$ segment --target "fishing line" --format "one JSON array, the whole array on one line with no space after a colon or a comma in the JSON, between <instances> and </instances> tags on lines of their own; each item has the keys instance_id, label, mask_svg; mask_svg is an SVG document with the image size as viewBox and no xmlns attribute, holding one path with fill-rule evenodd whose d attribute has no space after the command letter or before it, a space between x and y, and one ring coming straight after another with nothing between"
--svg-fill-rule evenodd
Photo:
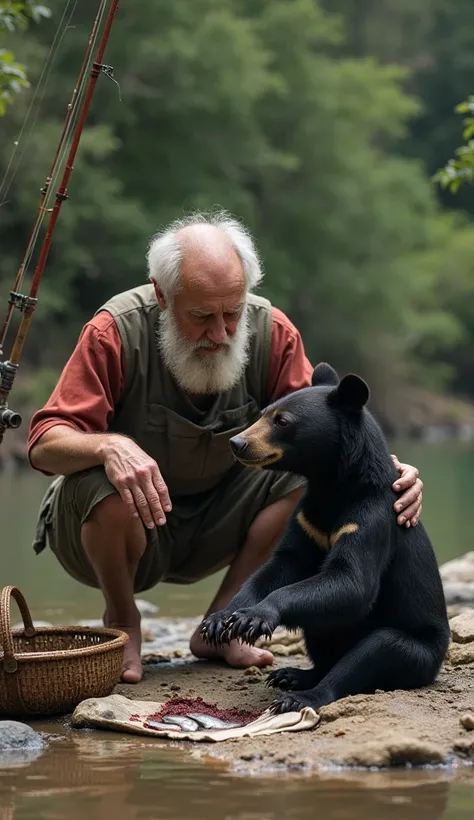
<instances>
[{"instance_id":1,"label":"fishing line","mask_svg":"<svg viewBox=\"0 0 474 820\"><path fill-rule=\"evenodd\" d=\"M38 237L46 214L50 212L50 207L53 189L56 184L71 143L71 138L77 125L77 121L83 102L90 71L94 58L93 53L109 0L101 0L96 17L70 103L69 103L61 135L49 173L42 191L37 213L23 259L18 271L13 290L14 294L19 292L23 280L29 266ZM0 355L5 342L12 314L14 302L11 298L4 322L0 332ZM67 29L78 2L74 0L74 5L56 49L56 53ZM72 0L69 0L61 20L61 25Z\"/></svg>"},{"instance_id":2,"label":"fishing line","mask_svg":"<svg viewBox=\"0 0 474 820\"><path fill-rule=\"evenodd\" d=\"M14 142L14 147L0 186L0 207L5 204L5 199L7 195L17 171L26 146L31 136L32 129L42 102L48 79L56 56L77 4L77 0L67 0L66 5L54 36L53 41L47 55L44 65L21 127L20 132L17 138ZM20 146L24 131L33 108L38 94L45 79L42 94L35 119L27 137L25 146L22 150L16 166L7 187L6 183L10 169L13 163L16 154ZM69 6L73 1L73 8L68 20L62 32L61 28Z\"/></svg>"},{"instance_id":3,"label":"fishing line","mask_svg":"<svg viewBox=\"0 0 474 820\"><path fill-rule=\"evenodd\" d=\"M24 261L20 284L30 265L35 246L44 221L50 210L52 201L56 195L55 189L63 172L63 167L71 146L72 137L76 128L84 98L91 68L94 61L94 49L106 9L108 0L102 0L98 14L98 25L94 36L89 43L85 60L84 60L79 81L74 92L74 99L68 111L67 120L54 160L43 191L43 196L38 215Z\"/></svg>"},{"instance_id":4,"label":"fishing line","mask_svg":"<svg viewBox=\"0 0 474 820\"><path fill-rule=\"evenodd\" d=\"M104 54L118 7L119 0L110 0L104 25L78 114L76 103L78 95L75 87L53 163L51 177L56 178L60 160L64 157L66 138L71 132L72 123L74 123L71 142L58 188L55 193L53 206L47 209L43 208L44 201L50 202L51 179L47 179L46 184L42 191L42 199L24 258L30 257L38 227L47 211L48 215L48 223L28 294L24 294L17 291L10 291L9 311L0 336L0 355L5 333L5 328L8 324L13 308L17 308L21 314L21 320L14 339L9 360L0 362L0 445L3 439L6 429L19 427L22 422L21 416L8 408L8 398L16 376L28 332L37 302L37 294L51 248L54 232L62 203L68 198L67 190L75 159L98 78L103 73L113 80L113 68L103 63ZM77 80L77 86L84 87L82 81L89 58L99 30L102 17L101 13L107 2L102 2L94 22L80 73L81 81ZM18 272L16 282L20 281L25 268L24 262Z\"/></svg>"}]
</instances>

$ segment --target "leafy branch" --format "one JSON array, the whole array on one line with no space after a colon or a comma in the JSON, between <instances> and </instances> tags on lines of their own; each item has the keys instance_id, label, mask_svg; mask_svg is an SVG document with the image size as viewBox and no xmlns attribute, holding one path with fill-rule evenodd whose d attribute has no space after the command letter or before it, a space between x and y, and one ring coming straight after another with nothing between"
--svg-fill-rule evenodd
<instances>
[{"instance_id":1,"label":"leafy branch","mask_svg":"<svg viewBox=\"0 0 474 820\"><path fill-rule=\"evenodd\" d=\"M51 12L47 7L32 0L24 0L24 2L17 2L13 0L0 0L0 42L7 36L26 31L31 23L39 23L42 19L50 17ZM29 87L25 67L17 61L14 54L10 48L0 48L0 116L4 115L8 107L23 88Z\"/></svg>"},{"instance_id":2,"label":"leafy branch","mask_svg":"<svg viewBox=\"0 0 474 820\"><path fill-rule=\"evenodd\" d=\"M450 159L444 168L440 169L433 177L434 181L439 183L444 188L448 188L452 193L456 193L462 183L472 183L474 180L474 96L470 95L468 99L457 105L455 109L456 113L470 115L464 118L464 129L462 134L465 144L456 149L455 154L455 158Z\"/></svg>"}]
</instances>

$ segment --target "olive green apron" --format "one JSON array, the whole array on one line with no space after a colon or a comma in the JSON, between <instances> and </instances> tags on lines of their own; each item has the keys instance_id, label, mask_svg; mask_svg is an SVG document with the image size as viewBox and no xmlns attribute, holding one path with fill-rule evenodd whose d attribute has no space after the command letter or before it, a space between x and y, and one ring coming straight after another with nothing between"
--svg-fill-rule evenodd
<instances>
[{"instance_id":1,"label":"olive green apron","mask_svg":"<svg viewBox=\"0 0 474 820\"><path fill-rule=\"evenodd\" d=\"M208 409L201 410L183 393L164 364L158 350L156 338L159 310L153 286L147 284L114 296L97 311L107 310L114 318L122 341L124 368L124 388L108 430L129 436L157 462L175 507L194 516L209 505L213 490L236 465L228 440L254 422L269 399L267 390L272 328L271 302L261 297L249 295L250 352L248 365L241 379L232 389L216 395ZM54 479L41 503L34 547L37 553L46 547L46 530L52 521L56 500L66 479L61 476Z\"/></svg>"},{"instance_id":2,"label":"olive green apron","mask_svg":"<svg viewBox=\"0 0 474 820\"><path fill-rule=\"evenodd\" d=\"M243 376L232 389L214 396L210 407L201 411L181 389L163 363L156 342L159 310L153 286L146 285L112 298L103 308L114 316L122 341L125 360L124 391L109 429L131 436L143 450L156 460L172 497L201 494L215 487L235 463L229 444L229 439L255 421L268 400L267 388L272 326L271 305L265 298L249 296L249 323L251 336L249 364Z\"/></svg>"}]
</instances>

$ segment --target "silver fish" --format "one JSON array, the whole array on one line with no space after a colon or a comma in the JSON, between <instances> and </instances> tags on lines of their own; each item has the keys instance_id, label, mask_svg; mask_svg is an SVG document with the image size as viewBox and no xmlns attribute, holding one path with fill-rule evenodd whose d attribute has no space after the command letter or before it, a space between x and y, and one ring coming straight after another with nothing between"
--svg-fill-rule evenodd
<instances>
[{"instance_id":1,"label":"silver fish","mask_svg":"<svg viewBox=\"0 0 474 820\"><path fill-rule=\"evenodd\" d=\"M151 720L153 721L147 721L143 724L145 728L149 728L153 729L158 730L172 731L181 732L181 728L177 725L171 725L170 722L166 723L161 722Z\"/></svg>"},{"instance_id":2,"label":"silver fish","mask_svg":"<svg viewBox=\"0 0 474 820\"><path fill-rule=\"evenodd\" d=\"M224 721L212 716L203 714L190 714L187 716L197 723L202 729L206 730L225 729L237 728L244 724Z\"/></svg>"},{"instance_id":3,"label":"silver fish","mask_svg":"<svg viewBox=\"0 0 474 820\"><path fill-rule=\"evenodd\" d=\"M186 732L191 732L199 730L199 724L194 720L189 717L172 715L167 715L162 718L163 723L176 725Z\"/></svg>"}]
</instances>

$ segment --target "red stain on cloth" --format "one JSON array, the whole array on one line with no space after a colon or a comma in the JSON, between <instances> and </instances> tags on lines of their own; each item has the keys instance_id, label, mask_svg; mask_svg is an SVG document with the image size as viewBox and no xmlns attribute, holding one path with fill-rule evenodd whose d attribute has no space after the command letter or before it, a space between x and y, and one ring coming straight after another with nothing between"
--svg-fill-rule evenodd
<instances>
[{"instance_id":1,"label":"red stain on cloth","mask_svg":"<svg viewBox=\"0 0 474 820\"><path fill-rule=\"evenodd\" d=\"M152 721L159 722L167 715L186 716L191 713L207 715L230 723L238 723L246 725L256 719L260 716L260 712L250 712L233 707L229 708L221 708L214 704L206 703L201 697L192 699L180 698L172 699L163 704L162 708L157 712L148 715L145 719L136 714L130 715L129 721L133 722L142 721L145 723Z\"/></svg>"}]
</instances>

